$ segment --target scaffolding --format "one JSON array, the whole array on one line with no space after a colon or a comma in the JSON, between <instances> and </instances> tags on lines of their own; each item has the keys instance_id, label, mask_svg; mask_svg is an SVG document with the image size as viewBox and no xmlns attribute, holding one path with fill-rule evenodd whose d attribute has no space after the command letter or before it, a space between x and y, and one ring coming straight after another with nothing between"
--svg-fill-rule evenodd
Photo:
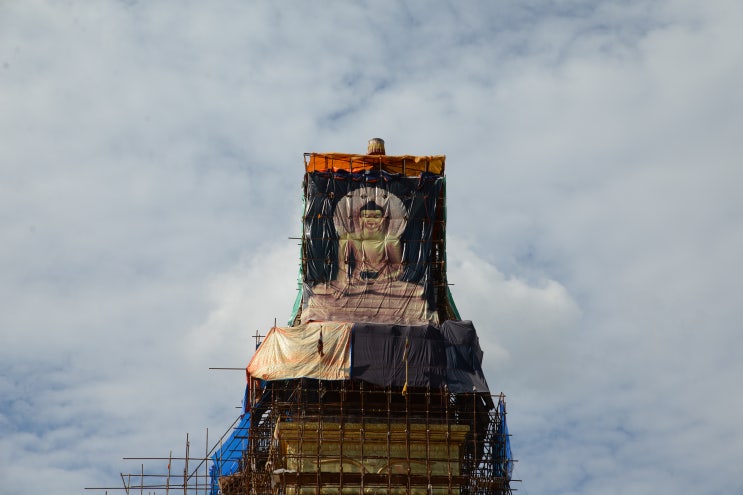
<instances>
[{"instance_id":1,"label":"scaffolding","mask_svg":"<svg viewBox=\"0 0 743 495\"><path fill-rule=\"evenodd\" d=\"M239 417L226 433L203 456L193 456L187 436L185 457L149 458L124 458L130 460L167 461L167 470L158 474L146 473L142 464L138 472L121 474L123 487L91 488L95 490L123 490L128 494L173 493L215 495L336 495L497 495L513 493L510 485L512 464L505 415L504 395L492 396L479 393L453 394L446 388L411 388L404 393L400 387L380 387L357 381L329 381L298 379L267 382L258 399L246 414L250 420ZM232 475L216 476L225 438L242 440L238 467Z\"/></svg>"}]
</instances>

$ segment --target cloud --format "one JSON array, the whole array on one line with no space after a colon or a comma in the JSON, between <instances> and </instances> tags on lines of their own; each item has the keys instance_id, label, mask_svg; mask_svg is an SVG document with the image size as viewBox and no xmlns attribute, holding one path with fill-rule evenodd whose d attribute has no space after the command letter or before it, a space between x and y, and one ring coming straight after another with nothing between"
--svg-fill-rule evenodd
<instances>
[{"instance_id":1,"label":"cloud","mask_svg":"<svg viewBox=\"0 0 743 495\"><path fill-rule=\"evenodd\" d=\"M532 282L513 276L507 277L494 266L481 258L465 243L451 238L447 244L449 281L454 284L451 289L462 318L474 320L485 355L484 366L493 392L522 388L539 390L553 388L566 379L567 368L571 367L571 346L580 317L581 311L564 286L553 280L540 280Z\"/></svg>"},{"instance_id":2,"label":"cloud","mask_svg":"<svg viewBox=\"0 0 743 495\"><path fill-rule=\"evenodd\" d=\"M458 310L478 327L490 386L507 394L520 489L537 493L651 493L694 490L715 493L739 492L743 403L736 396L740 346L739 255L743 248L739 169L743 70L739 54L742 12L738 2L632 2L478 2L467 7L446 2L295 4L130 2L3 3L0 9L0 248L0 459L1 493L56 491L69 494L88 486L118 486L117 471L138 471L140 461L122 462L121 456L166 455L209 427L212 440L234 420L245 383L240 372L207 371L208 366L244 366L251 352L253 332L287 320L295 294L298 247L289 239L300 231L302 153L306 151L363 151L367 138L384 137L389 153L447 154L448 273Z\"/></svg>"},{"instance_id":3,"label":"cloud","mask_svg":"<svg viewBox=\"0 0 743 495\"><path fill-rule=\"evenodd\" d=\"M212 308L205 322L192 330L184 341L183 352L195 360L207 357L215 362L221 362L226 366L246 366L255 348L255 334L265 336L273 325L284 326L288 324L297 293L300 255L298 241L273 239L260 245L249 255L245 255L236 266L215 277L209 284L208 295Z\"/></svg>"}]
</instances>

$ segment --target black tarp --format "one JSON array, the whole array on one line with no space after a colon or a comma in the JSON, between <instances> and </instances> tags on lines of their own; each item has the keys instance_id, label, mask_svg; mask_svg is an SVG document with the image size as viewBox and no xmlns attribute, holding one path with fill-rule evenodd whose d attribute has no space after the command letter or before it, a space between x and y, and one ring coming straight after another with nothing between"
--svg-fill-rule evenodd
<instances>
[{"instance_id":1,"label":"black tarp","mask_svg":"<svg viewBox=\"0 0 743 495\"><path fill-rule=\"evenodd\" d=\"M469 321L446 321L439 327L433 325L411 326L357 323L352 327L351 346L351 378L382 386L402 386L406 384L411 387L440 387L446 384L452 393L469 393L473 392L490 394L481 366L483 354L473 324Z\"/></svg>"},{"instance_id":2,"label":"black tarp","mask_svg":"<svg viewBox=\"0 0 743 495\"><path fill-rule=\"evenodd\" d=\"M475 328L471 321L458 321L448 320L441 325L440 329L443 337L446 342L447 367L446 380L450 389L465 392L471 392L475 388L478 392L489 391L481 366L483 355Z\"/></svg>"}]
</instances>

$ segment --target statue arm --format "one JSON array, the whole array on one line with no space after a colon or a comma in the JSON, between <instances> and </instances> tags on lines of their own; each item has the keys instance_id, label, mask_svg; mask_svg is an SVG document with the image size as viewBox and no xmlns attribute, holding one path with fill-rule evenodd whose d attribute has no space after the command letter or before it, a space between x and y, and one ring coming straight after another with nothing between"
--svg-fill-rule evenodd
<instances>
[{"instance_id":1,"label":"statue arm","mask_svg":"<svg viewBox=\"0 0 743 495\"><path fill-rule=\"evenodd\" d=\"M337 280L343 283L347 283L350 278L349 247L349 238L344 237L339 239L338 260L338 273Z\"/></svg>"},{"instance_id":2,"label":"statue arm","mask_svg":"<svg viewBox=\"0 0 743 495\"><path fill-rule=\"evenodd\" d=\"M392 237L385 239L385 247L387 259L390 267L390 278L394 280L399 279L402 275L402 245L400 239L396 237Z\"/></svg>"}]
</instances>

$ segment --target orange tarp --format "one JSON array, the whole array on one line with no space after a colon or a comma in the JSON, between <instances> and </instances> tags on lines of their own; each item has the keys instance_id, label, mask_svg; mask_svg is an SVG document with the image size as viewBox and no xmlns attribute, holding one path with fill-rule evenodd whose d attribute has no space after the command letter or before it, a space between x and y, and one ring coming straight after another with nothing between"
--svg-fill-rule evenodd
<instances>
[{"instance_id":1,"label":"orange tarp","mask_svg":"<svg viewBox=\"0 0 743 495\"><path fill-rule=\"evenodd\" d=\"M329 322L313 322L293 327L275 327L270 330L248 365L247 370L251 377L266 380L294 379L303 377L327 380L344 380L350 378L350 347L351 323Z\"/></svg>"},{"instance_id":2,"label":"orange tarp","mask_svg":"<svg viewBox=\"0 0 743 495\"><path fill-rule=\"evenodd\" d=\"M398 173L410 176L417 176L424 172L443 175L445 166L445 155L431 156L417 156L405 155L399 156L377 155L358 155L339 153L307 153L305 157L306 172L338 171L361 172L369 170L381 170L392 173Z\"/></svg>"}]
</instances>

